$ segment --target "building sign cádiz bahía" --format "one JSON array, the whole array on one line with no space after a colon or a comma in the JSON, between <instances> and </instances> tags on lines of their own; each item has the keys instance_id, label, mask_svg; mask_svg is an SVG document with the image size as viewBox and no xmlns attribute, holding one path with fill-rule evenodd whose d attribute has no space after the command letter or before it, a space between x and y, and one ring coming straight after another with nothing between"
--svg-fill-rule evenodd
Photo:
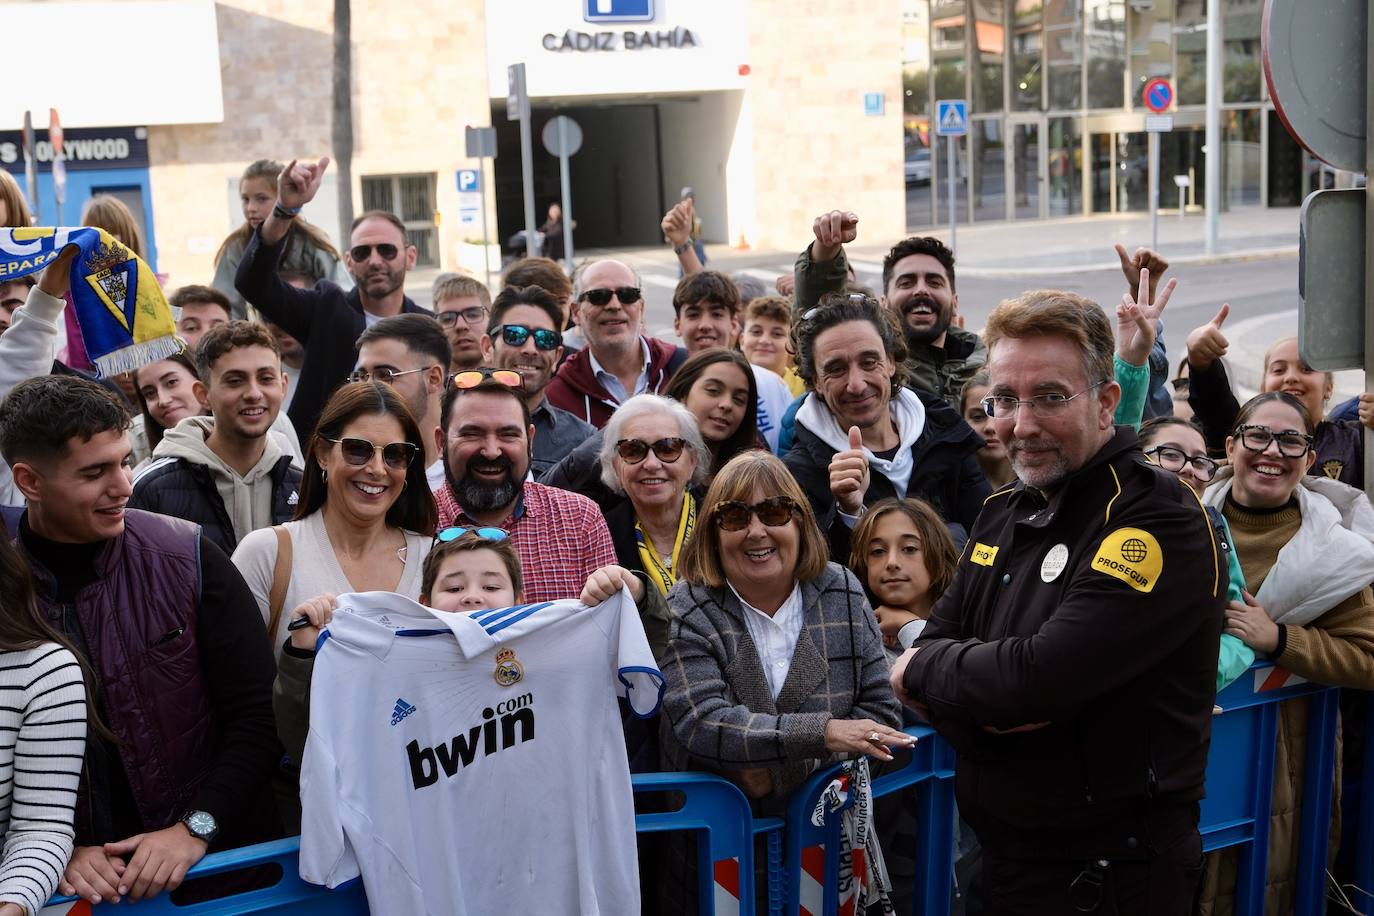
<instances>
[{"instance_id":1,"label":"building sign c\u00e1diz bah\u00eda","mask_svg":"<svg viewBox=\"0 0 1374 916\"><path fill-rule=\"evenodd\" d=\"M547 51L562 52L566 51L583 52L654 49L677 49L698 47L699 43L694 33L688 28L676 27L670 30L637 30L588 32L569 30L560 36L553 33L546 33L542 39L542 45Z\"/></svg>"}]
</instances>

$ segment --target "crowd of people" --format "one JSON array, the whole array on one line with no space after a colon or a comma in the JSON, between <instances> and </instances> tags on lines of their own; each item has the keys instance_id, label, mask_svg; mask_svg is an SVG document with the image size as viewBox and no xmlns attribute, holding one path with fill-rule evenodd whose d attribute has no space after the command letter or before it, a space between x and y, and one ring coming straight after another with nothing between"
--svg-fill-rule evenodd
<instances>
[{"instance_id":1,"label":"crowd of people","mask_svg":"<svg viewBox=\"0 0 1374 916\"><path fill-rule=\"evenodd\" d=\"M841 210L819 215L793 272L768 292L705 266L691 195L663 215L662 229L684 272L672 299L679 344L647 334L639 273L619 259L587 259L570 276L550 258L515 260L492 291L465 274L440 274L427 310L405 294L416 251L394 213L360 213L342 253L299 215L317 193L329 162L259 160L242 173L243 223L220 246L211 282L168 292L184 351L107 380L59 350L70 276L65 262L0 286L0 653L0 834L0 914L35 914L55 892L101 904L172 892L184 902L236 890L232 880L182 881L204 854L295 834L320 820L301 765L312 756L311 685L345 594L390 593L452 616L578 600L586 607L634 606L663 698L643 709L621 668L623 764L631 772L702 769L734 781L762 814L780 814L789 793L827 762L864 757L880 769L914 744L902 726L929 722L956 748L961 855L978 866L956 896L961 913L1230 913L1235 856L1202 853L1197 821L1216 694L1260 658L1321 684L1374 690L1374 510L1363 492L1363 428L1374 427L1374 395L1331 407L1332 376L1307 367L1290 337L1265 354L1260 394L1241 403L1226 374L1225 309L1191 333L1172 379L1160 316L1180 287L1158 252L1118 248L1126 289L1108 309L1072 293L1038 289L999 304L982 330L963 327L952 251L932 236L897 240L885 258L877 294L856 284L844 248L858 240L858 216ZM1307 701L1280 706L1266 912L1293 911ZM685 844L645 843L639 851L643 911L693 911L695 852ZM116 199L95 198L82 216L139 252L138 228ZM32 224L19 187L0 170L0 226ZM417 787L455 765L443 748L407 750ZM593 912L574 873L544 909ZM1363 715L1345 717L1346 760L1361 760ZM1331 853L1349 857L1338 777ZM496 683L523 675L514 654L497 658ZM415 705L397 698L394 727ZM891 843L902 818L878 828Z\"/></svg>"}]
</instances>

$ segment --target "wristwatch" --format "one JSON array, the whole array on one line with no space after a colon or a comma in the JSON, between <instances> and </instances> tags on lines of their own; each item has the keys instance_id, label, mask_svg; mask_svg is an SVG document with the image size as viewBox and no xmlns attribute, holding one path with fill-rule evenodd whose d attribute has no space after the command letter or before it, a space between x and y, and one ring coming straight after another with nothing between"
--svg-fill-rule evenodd
<instances>
[{"instance_id":1,"label":"wristwatch","mask_svg":"<svg viewBox=\"0 0 1374 916\"><path fill-rule=\"evenodd\" d=\"M213 841L220 829L214 816L204 811L190 810L179 821L185 825L192 836L209 844Z\"/></svg>"},{"instance_id":2,"label":"wristwatch","mask_svg":"<svg viewBox=\"0 0 1374 916\"><path fill-rule=\"evenodd\" d=\"M688 240L679 245L673 246L673 251L675 255L681 255L694 246L690 238Z\"/></svg>"},{"instance_id":3,"label":"wristwatch","mask_svg":"<svg viewBox=\"0 0 1374 916\"><path fill-rule=\"evenodd\" d=\"M299 208L287 208L278 200L274 205L272 214L282 220L292 220L301 212Z\"/></svg>"}]
</instances>

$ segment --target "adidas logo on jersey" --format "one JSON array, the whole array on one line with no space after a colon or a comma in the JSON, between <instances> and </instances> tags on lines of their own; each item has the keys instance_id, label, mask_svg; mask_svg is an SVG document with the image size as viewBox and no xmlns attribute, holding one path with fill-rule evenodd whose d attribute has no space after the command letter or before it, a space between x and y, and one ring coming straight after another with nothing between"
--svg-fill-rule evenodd
<instances>
[{"instance_id":1,"label":"adidas logo on jersey","mask_svg":"<svg viewBox=\"0 0 1374 916\"><path fill-rule=\"evenodd\" d=\"M454 777L460 769L471 765L478 756L479 744L484 757L533 739L535 734L535 724L532 693L527 693L485 708L482 713L483 722L471 726L466 732L454 736L449 742L423 748L417 740L410 741L406 747L414 788L419 789L436 784L441 773L447 777ZM500 741L497 732L498 723L500 727Z\"/></svg>"},{"instance_id":2,"label":"adidas logo on jersey","mask_svg":"<svg viewBox=\"0 0 1374 916\"><path fill-rule=\"evenodd\" d=\"M407 717L416 711L416 707L401 698L398 698L391 716L391 724L393 727L397 725Z\"/></svg>"}]
</instances>

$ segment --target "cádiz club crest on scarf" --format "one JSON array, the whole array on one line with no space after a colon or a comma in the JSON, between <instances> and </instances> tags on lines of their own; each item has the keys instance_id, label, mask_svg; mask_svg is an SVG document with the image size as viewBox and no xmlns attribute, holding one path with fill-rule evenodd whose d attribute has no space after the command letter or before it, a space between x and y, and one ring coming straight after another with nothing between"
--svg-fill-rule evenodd
<instances>
[{"instance_id":1,"label":"c\u00e1diz club crest on scarf","mask_svg":"<svg viewBox=\"0 0 1374 916\"><path fill-rule=\"evenodd\" d=\"M76 245L78 253L72 262L70 278L70 305L79 326L89 361L103 377L123 373L170 356L182 349L170 308L150 266L102 228L89 227L71 228L34 228L0 228L0 282L40 271L57 259L65 248Z\"/></svg>"}]
</instances>

